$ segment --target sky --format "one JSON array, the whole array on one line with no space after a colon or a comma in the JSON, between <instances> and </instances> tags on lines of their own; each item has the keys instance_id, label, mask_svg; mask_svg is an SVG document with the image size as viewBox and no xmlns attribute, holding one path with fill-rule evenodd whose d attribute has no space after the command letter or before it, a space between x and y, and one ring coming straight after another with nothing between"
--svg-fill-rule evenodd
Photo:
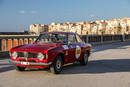
<instances>
[{"instance_id":1,"label":"sky","mask_svg":"<svg viewBox=\"0 0 130 87\"><path fill-rule=\"evenodd\" d=\"M29 30L29 25L32 24L51 24L52 22L61 23L68 22L91 21L102 19L103 20L107 20L115 18L128 17L130 17L130 0L0 0L0 32L19 32L23 30Z\"/></svg>"}]
</instances>

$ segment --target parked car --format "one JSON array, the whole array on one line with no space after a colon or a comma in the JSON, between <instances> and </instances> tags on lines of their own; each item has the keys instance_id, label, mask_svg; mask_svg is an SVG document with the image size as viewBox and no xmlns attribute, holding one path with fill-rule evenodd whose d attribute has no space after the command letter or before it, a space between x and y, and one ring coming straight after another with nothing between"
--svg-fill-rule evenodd
<instances>
[{"instance_id":1,"label":"parked car","mask_svg":"<svg viewBox=\"0 0 130 87\"><path fill-rule=\"evenodd\" d=\"M91 45L83 42L78 34L70 32L44 32L43 34L42 32L33 44L24 45L15 47L10 50L10 55L11 59L8 61L11 63L13 63L16 69L16 70L20 71L24 71L26 67L27 68L29 67L34 68L45 68L49 67L51 72L57 74L61 72L64 64L72 63L78 61L79 61L81 65L87 65L88 63L88 57L90 56L91 52Z\"/></svg>"}]
</instances>

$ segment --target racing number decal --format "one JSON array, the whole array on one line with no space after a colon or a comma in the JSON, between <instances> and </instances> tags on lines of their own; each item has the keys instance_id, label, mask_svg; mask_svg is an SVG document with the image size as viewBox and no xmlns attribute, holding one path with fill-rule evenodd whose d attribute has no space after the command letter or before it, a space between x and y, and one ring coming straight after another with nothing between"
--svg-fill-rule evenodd
<instances>
[{"instance_id":1,"label":"racing number decal","mask_svg":"<svg viewBox=\"0 0 130 87\"><path fill-rule=\"evenodd\" d=\"M81 49L80 46L76 46L76 50L75 55L77 60L79 58L81 53Z\"/></svg>"}]
</instances>

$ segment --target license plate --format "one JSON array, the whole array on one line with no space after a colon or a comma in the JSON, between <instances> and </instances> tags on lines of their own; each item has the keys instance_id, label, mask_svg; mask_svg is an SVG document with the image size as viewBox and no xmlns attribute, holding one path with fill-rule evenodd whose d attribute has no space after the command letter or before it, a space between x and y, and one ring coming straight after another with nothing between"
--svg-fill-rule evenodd
<instances>
[{"instance_id":1,"label":"license plate","mask_svg":"<svg viewBox=\"0 0 130 87\"><path fill-rule=\"evenodd\" d=\"M22 65L29 65L29 62L21 62Z\"/></svg>"}]
</instances>

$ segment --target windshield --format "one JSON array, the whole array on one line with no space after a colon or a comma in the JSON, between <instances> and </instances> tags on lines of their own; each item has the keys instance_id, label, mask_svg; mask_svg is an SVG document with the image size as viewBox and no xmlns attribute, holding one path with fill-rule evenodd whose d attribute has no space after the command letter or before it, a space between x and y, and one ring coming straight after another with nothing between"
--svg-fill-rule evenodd
<instances>
[{"instance_id":1,"label":"windshield","mask_svg":"<svg viewBox=\"0 0 130 87\"><path fill-rule=\"evenodd\" d=\"M62 44L67 43L67 38L66 34L62 34L50 33L46 33L44 34L40 34L40 35L35 42L36 43L57 43Z\"/></svg>"}]
</instances>

